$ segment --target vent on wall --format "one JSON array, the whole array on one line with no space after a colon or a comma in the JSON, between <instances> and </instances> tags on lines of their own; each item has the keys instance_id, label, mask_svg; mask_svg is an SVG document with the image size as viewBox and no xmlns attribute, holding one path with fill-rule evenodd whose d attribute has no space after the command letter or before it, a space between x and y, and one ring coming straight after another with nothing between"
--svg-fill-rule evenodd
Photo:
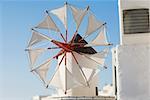
<instances>
[{"instance_id":1,"label":"vent on wall","mask_svg":"<svg viewBox=\"0 0 150 100\"><path fill-rule=\"evenodd\" d=\"M149 9L131 9L129 10L124 10L123 13L123 22L124 30L124 34L131 34L142 33L146 33L150 32L150 28L149 17Z\"/></svg>"}]
</instances>

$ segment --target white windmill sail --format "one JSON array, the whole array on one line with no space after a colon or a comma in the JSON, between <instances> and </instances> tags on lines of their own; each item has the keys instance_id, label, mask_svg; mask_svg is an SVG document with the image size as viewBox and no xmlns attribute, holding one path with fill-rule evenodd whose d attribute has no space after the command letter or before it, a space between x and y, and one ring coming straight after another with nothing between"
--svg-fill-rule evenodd
<instances>
[{"instance_id":1,"label":"white windmill sail","mask_svg":"<svg viewBox=\"0 0 150 100\"><path fill-rule=\"evenodd\" d=\"M35 28L45 29L49 29L59 32L59 29L56 25L52 19L49 15L47 15L42 22L38 24Z\"/></svg>"},{"instance_id":2,"label":"white windmill sail","mask_svg":"<svg viewBox=\"0 0 150 100\"><path fill-rule=\"evenodd\" d=\"M67 73L66 71L67 74L66 77L67 75L66 80L67 84L65 85L67 86L66 89L67 90L68 90L75 87L80 85L81 84L77 82L74 78L72 74L66 69Z\"/></svg>"},{"instance_id":3,"label":"white windmill sail","mask_svg":"<svg viewBox=\"0 0 150 100\"><path fill-rule=\"evenodd\" d=\"M32 34L31 40L29 42L28 47L32 46L42 41L47 40L52 41L50 40L52 39L47 36L40 33L36 31L33 31Z\"/></svg>"},{"instance_id":4,"label":"white windmill sail","mask_svg":"<svg viewBox=\"0 0 150 100\"><path fill-rule=\"evenodd\" d=\"M101 65L97 62L88 58L85 56L83 55L85 54L82 55L75 52L73 52L80 66L87 68L96 69L98 69L98 66Z\"/></svg>"},{"instance_id":5,"label":"white windmill sail","mask_svg":"<svg viewBox=\"0 0 150 100\"><path fill-rule=\"evenodd\" d=\"M41 49L35 49L29 50L31 49L27 50L29 54L29 57L31 65L32 67L34 65L36 61L40 54L41 54L47 49L43 48L39 48Z\"/></svg>"},{"instance_id":6,"label":"white windmill sail","mask_svg":"<svg viewBox=\"0 0 150 100\"><path fill-rule=\"evenodd\" d=\"M94 80L98 80L97 79L99 75L98 75L100 71L101 70L95 70L95 72L92 76L91 78L90 76L89 83L90 85L93 84L93 81L95 85L98 85L98 81L96 84Z\"/></svg>"},{"instance_id":7,"label":"white windmill sail","mask_svg":"<svg viewBox=\"0 0 150 100\"><path fill-rule=\"evenodd\" d=\"M67 53L67 68L72 75L77 81L83 85L86 85L87 84L85 78L84 80L84 76L83 76L81 71L79 71L83 69L80 69L76 62L71 53Z\"/></svg>"},{"instance_id":8,"label":"white windmill sail","mask_svg":"<svg viewBox=\"0 0 150 100\"><path fill-rule=\"evenodd\" d=\"M61 81L61 77L59 76L61 76L59 70L60 69L56 70L56 71L51 80L49 81L47 85L49 85L53 86L57 88L64 89Z\"/></svg>"},{"instance_id":9,"label":"white windmill sail","mask_svg":"<svg viewBox=\"0 0 150 100\"><path fill-rule=\"evenodd\" d=\"M50 12L58 17L64 25L67 30L67 4L64 5L64 6L50 11Z\"/></svg>"},{"instance_id":10,"label":"white windmill sail","mask_svg":"<svg viewBox=\"0 0 150 100\"><path fill-rule=\"evenodd\" d=\"M101 46L105 45L105 46L109 45L108 41L107 40L105 27L103 26L101 30L100 31L100 32L96 38L91 41L91 42L86 45L85 44L85 48L87 46Z\"/></svg>"},{"instance_id":11,"label":"white windmill sail","mask_svg":"<svg viewBox=\"0 0 150 100\"><path fill-rule=\"evenodd\" d=\"M77 31L81 23L89 8L89 7L83 10L84 9L80 9L73 6L70 6L72 11L73 16L77 26Z\"/></svg>"},{"instance_id":12,"label":"white windmill sail","mask_svg":"<svg viewBox=\"0 0 150 100\"><path fill-rule=\"evenodd\" d=\"M101 52L100 52L93 54L84 54L87 58L91 58L90 59L95 61L101 65L102 66L104 66L105 60L105 59L107 56L109 52L109 49L107 48L105 49Z\"/></svg>"},{"instance_id":13,"label":"white windmill sail","mask_svg":"<svg viewBox=\"0 0 150 100\"><path fill-rule=\"evenodd\" d=\"M98 76L100 70L99 69L89 69L89 68L82 68L87 78L90 87L91 84L93 84L93 83L90 83L93 82L93 80L95 80L96 78L98 78L97 76ZM95 81L94 81L95 82ZM94 84L95 84L95 83Z\"/></svg>"},{"instance_id":14,"label":"white windmill sail","mask_svg":"<svg viewBox=\"0 0 150 100\"><path fill-rule=\"evenodd\" d=\"M74 79L72 75L67 69L67 67L66 69L63 65L63 67L59 67L59 68L54 75L52 79L53 80L50 80L48 85L51 85L61 89L65 91L64 92L70 89L71 88L76 87L74 86L78 86L79 83Z\"/></svg>"},{"instance_id":15,"label":"white windmill sail","mask_svg":"<svg viewBox=\"0 0 150 100\"><path fill-rule=\"evenodd\" d=\"M92 13L90 13L88 20L88 24L87 29L85 35L85 37L91 34L99 29L103 24L102 22L98 21Z\"/></svg>"},{"instance_id":16,"label":"white windmill sail","mask_svg":"<svg viewBox=\"0 0 150 100\"><path fill-rule=\"evenodd\" d=\"M87 76L88 83L90 80L92 76L93 78L94 73L95 75L95 70L97 69L93 69L85 68L83 66L82 70L84 71L86 78Z\"/></svg>"},{"instance_id":17,"label":"white windmill sail","mask_svg":"<svg viewBox=\"0 0 150 100\"><path fill-rule=\"evenodd\" d=\"M50 67L51 59L49 59L44 63L42 64L38 67L32 70L37 73L42 81L46 84L46 77L49 67Z\"/></svg>"},{"instance_id":18,"label":"white windmill sail","mask_svg":"<svg viewBox=\"0 0 150 100\"><path fill-rule=\"evenodd\" d=\"M109 52L109 48L107 48L103 49L100 53L99 51L97 54L94 54L94 57L98 57L103 58L107 57L107 56Z\"/></svg>"}]
</instances>

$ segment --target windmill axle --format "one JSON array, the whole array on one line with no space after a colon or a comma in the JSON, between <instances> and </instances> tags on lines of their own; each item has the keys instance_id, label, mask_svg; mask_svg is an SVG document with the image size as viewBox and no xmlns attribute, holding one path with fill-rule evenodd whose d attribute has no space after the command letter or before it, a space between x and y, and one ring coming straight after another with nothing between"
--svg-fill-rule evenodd
<instances>
[{"instance_id":1,"label":"windmill axle","mask_svg":"<svg viewBox=\"0 0 150 100\"><path fill-rule=\"evenodd\" d=\"M65 43L53 40L52 41L53 43L64 50L64 51L69 52L75 51L73 50L76 48L78 48L83 47L81 45L72 43Z\"/></svg>"}]
</instances>

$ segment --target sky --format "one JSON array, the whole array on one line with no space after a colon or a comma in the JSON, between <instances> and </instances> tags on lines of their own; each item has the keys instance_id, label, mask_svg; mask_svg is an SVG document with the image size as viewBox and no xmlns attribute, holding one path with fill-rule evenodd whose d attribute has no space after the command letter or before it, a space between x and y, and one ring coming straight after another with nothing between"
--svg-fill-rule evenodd
<instances>
[{"instance_id":1,"label":"sky","mask_svg":"<svg viewBox=\"0 0 150 100\"><path fill-rule=\"evenodd\" d=\"M31 37L31 33L30 29L43 19L44 15L44 11L48 9L53 9L59 7L63 5L65 1L61 0L4 0L6 1L1 0L0 3L0 100L31 100L32 96L37 95L47 95L51 94L53 90L49 89L45 89L42 84L30 71L29 67L29 63L27 54L24 50L27 46L28 41ZM118 4L117 0L65 0L69 3L81 8L85 8L88 4L89 5L92 12L96 15L97 19L107 23L107 28L108 38L111 43L113 43L113 45L110 49L119 43L119 29L118 8ZM100 73L100 81L99 85L101 89L105 84L111 84L112 82L112 77L111 54L111 50L110 53L106 60L106 62L108 67L109 68L104 70L102 69ZM57 35L53 34L56 39ZM84 28L84 23L83 26Z\"/></svg>"}]
</instances>

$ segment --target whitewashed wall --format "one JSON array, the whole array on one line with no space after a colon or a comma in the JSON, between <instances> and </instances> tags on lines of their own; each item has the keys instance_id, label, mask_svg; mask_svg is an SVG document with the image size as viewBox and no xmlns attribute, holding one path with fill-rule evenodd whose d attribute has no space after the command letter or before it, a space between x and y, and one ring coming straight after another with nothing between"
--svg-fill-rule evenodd
<instances>
[{"instance_id":1,"label":"whitewashed wall","mask_svg":"<svg viewBox=\"0 0 150 100\"><path fill-rule=\"evenodd\" d=\"M117 94L118 100L150 100L150 45L148 44L146 45L136 45L124 46L120 46L116 48L118 56L117 54L116 58L118 61L118 63L113 63L116 67L117 65L117 88L118 92Z\"/></svg>"}]
</instances>

